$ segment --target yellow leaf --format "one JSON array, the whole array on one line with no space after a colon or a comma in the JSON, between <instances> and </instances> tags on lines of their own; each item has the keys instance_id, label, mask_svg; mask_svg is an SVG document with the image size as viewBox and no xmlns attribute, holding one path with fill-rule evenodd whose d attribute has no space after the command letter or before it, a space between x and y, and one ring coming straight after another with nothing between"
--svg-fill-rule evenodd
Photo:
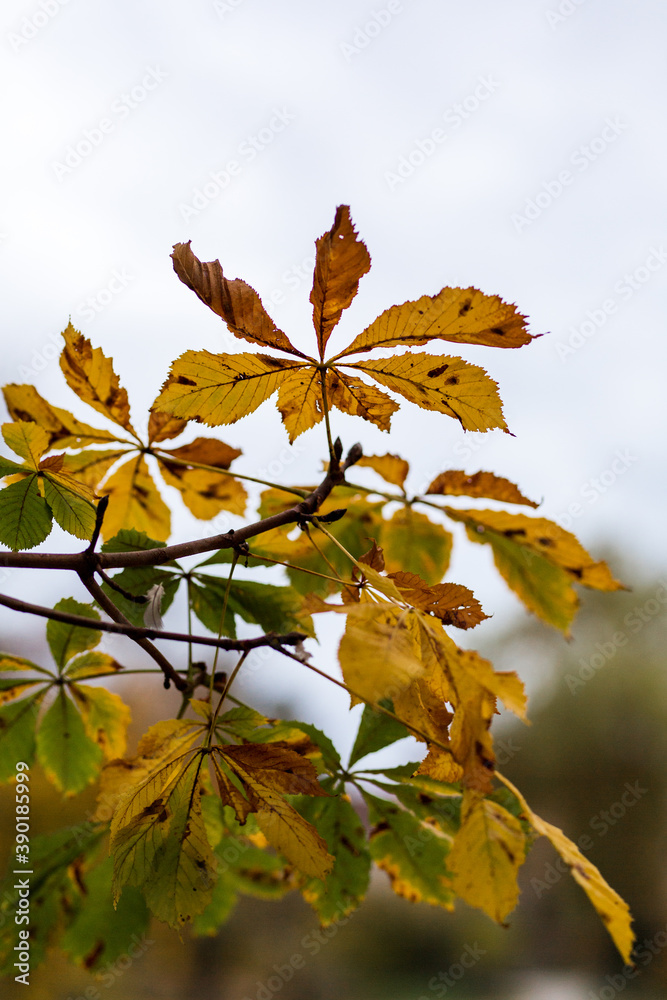
<instances>
[{"instance_id":1,"label":"yellow leaf","mask_svg":"<svg viewBox=\"0 0 667 1000\"><path fill-rule=\"evenodd\" d=\"M409 465L406 460L398 456L391 454L386 454L382 456L364 456L355 464L358 466L370 467L376 472L386 481L401 488L403 488L409 469Z\"/></svg>"},{"instance_id":2,"label":"yellow leaf","mask_svg":"<svg viewBox=\"0 0 667 1000\"><path fill-rule=\"evenodd\" d=\"M457 894L469 904L481 909L500 924L517 905L519 892L517 873L525 857L525 837L520 822L510 813L496 802L468 792L464 798L464 816L461 827L455 838L448 857L448 865L453 873L452 886Z\"/></svg>"},{"instance_id":3,"label":"yellow leaf","mask_svg":"<svg viewBox=\"0 0 667 1000\"><path fill-rule=\"evenodd\" d=\"M113 465L120 459L130 454L128 449L122 450L86 450L73 455L63 455L63 472L75 478L77 482L86 484L95 493Z\"/></svg>"},{"instance_id":4,"label":"yellow leaf","mask_svg":"<svg viewBox=\"0 0 667 1000\"><path fill-rule=\"evenodd\" d=\"M349 206L342 205L337 208L334 223L331 229L316 241L316 259L313 283L310 300L313 305L313 318L321 359L332 330L339 321L343 310L348 307L357 293L359 280L370 269L371 259L365 244L358 238L351 221Z\"/></svg>"},{"instance_id":5,"label":"yellow leaf","mask_svg":"<svg viewBox=\"0 0 667 1000\"><path fill-rule=\"evenodd\" d=\"M212 896L217 864L206 834L201 805L201 788L202 756L197 753L191 760L171 762L150 778L143 787L121 803L118 809L119 820L113 822L110 849L114 858L113 890L116 903L124 884L140 886L153 914L178 929L206 907Z\"/></svg>"},{"instance_id":6,"label":"yellow leaf","mask_svg":"<svg viewBox=\"0 0 667 1000\"><path fill-rule=\"evenodd\" d=\"M172 364L170 374L152 408L188 420L193 419L211 426L233 423L253 411L279 388L287 372L303 367L289 360L258 354L216 355L206 351L187 351Z\"/></svg>"},{"instance_id":7,"label":"yellow leaf","mask_svg":"<svg viewBox=\"0 0 667 1000\"><path fill-rule=\"evenodd\" d=\"M12 423L6 423L2 425L2 434L5 442L11 450L24 459L28 468L36 470L39 466L39 461L44 451L48 448L49 440L47 432L33 422L19 421Z\"/></svg>"},{"instance_id":8,"label":"yellow leaf","mask_svg":"<svg viewBox=\"0 0 667 1000\"><path fill-rule=\"evenodd\" d=\"M93 349L90 341L86 338L69 323L63 334L65 345L60 358L60 366L67 382L79 398L111 420L134 434L130 418L130 409L126 390L121 387L110 358L106 357L100 348Z\"/></svg>"},{"instance_id":9,"label":"yellow leaf","mask_svg":"<svg viewBox=\"0 0 667 1000\"><path fill-rule=\"evenodd\" d=\"M126 747L126 732L131 719L131 711L118 695L104 688L78 684L70 684L69 689L82 715L87 735L102 749L105 759L110 760L124 756Z\"/></svg>"},{"instance_id":10,"label":"yellow leaf","mask_svg":"<svg viewBox=\"0 0 667 1000\"><path fill-rule=\"evenodd\" d=\"M226 470L230 468L231 463L242 454L241 450L230 446L220 440L214 438L198 437L188 444L174 449L166 449L162 451L162 455L169 455L186 462L207 465Z\"/></svg>"},{"instance_id":11,"label":"yellow leaf","mask_svg":"<svg viewBox=\"0 0 667 1000\"><path fill-rule=\"evenodd\" d=\"M291 443L302 433L314 426L323 419L324 411L320 373L315 367L303 366L285 374L280 383L280 389L277 404Z\"/></svg>"},{"instance_id":12,"label":"yellow leaf","mask_svg":"<svg viewBox=\"0 0 667 1000\"><path fill-rule=\"evenodd\" d=\"M426 495L432 494L490 498L506 502L527 505L534 508L540 505L525 497L519 490L517 486L505 478L496 476L489 472L482 471L469 475L459 470L450 470L440 474L434 479L425 492Z\"/></svg>"},{"instance_id":13,"label":"yellow leaf","mask_svg":"<svg viewBox=\"0 0 667 1000\"><path fill-rule=\"evenodd\" d=\"M338 655L345 682L351 690L372 704L376 704L385 698L394 698L414 680L424 674L426 668L416 654L414 643L405 623L403 609L391 604L355 604L345 606L348 613L345 633L340 643ZM359 699L352 695L352 704L357 703Z\"/></svg>"},{"instance_id":14,"label":"yellow leaf","mask_svg":"<svg viewBox=\"0 0 667 1000\"><path fill-rule=\"evenodd\" d=\"M340 356L367 351L377 347L393 347L399 345L417 346L438 339L455 342L501 347L520 347L533 339L526 331L526 318L518 312L515 306L504 302L500 297L487 295L472 287L466 289L445 287L436 296L427 296L388 308L342 352Z\"/></svg>"},{"instance_id":15,"label":"yellow leaf","mask_svg":"<svg viewBox=\"0 0 667 1000\"><path fill-rule=\"evenodd\" d=\"M399 409L399 405L375 386L367 384L361 380L338 369L329 369L327 373L327 394L329 406L333 406L345 413L362 418L377 425L381 430L389 431L391 415Z\"/></svg>"},{"instance_id":16,"label":"yellow leaf","mask_svg":"<svg viewBox=\"0 0 667 1000\"><path fill-rule=\"evenodd\" d=\"M242 454L241 450L233 448L218 439L198 437L191 444L162 452L157 461L166 483L176 487L182 494L183 502L194 515L201 519L210 519L225 509L241 515L245 513L247 494L241 483L233 477L198 468L189 469L183 465L170 462L166 456L173 456L184 462L199 463L227 470L233 460Z\"/></svg>"},{"instance_id":17,"label":"yellow leaf","mask_svg":"<svg viewBox=\"0 0 667 1000\"><path fill-rule=\"evenodd\" d=\"M118 804L139 789L152 774L159 772L162 767L182 755L202 733L202 726L191 720L171 719L156 723L142 736L137 747L136 755L128 760L119 759L109 762L102 771L94 821L105 822L113 818L118 818ZM129 817L134 816L133 803L129 803Z\"/></svg>"},{"instance_id":18,"label":"yellow leaf","mask_svg":"<svg viewBox=\"0 0 667 1000\"><path fill-rule=\"evenodd\" d=\"M502 407L496 384L483 369L468 363L459 358L417 353L397 355L384 359L361 362L349 366L362 371L422 408L442 412L457 419L465 430L482 431L498 428L508 431L502 412Z\"/></svg>"},{"instance_id":19,"label":"yellow leaf","mask_svg":"<svg viewBox=\"0 0 667 1000\"><path fill-rule=\"evenodd\" d=\"M234 478L199 469L188 469L158 459L158 464L166 484L173 486L181 492L183 502L196 518L208 520L214 517L222 510L228 510L235 514L244 515L247 502L247 494L241 483Z\"/></svg>"},{"instance_id":20,"label":"yellow leaf","mask_svg":"<svg viewBox=\"0 0 667 1000\"><path fill-rule=\"evenodd\" d=\"M393 698L395 713L405 724L424 733L428 738L447 744L449 737L448 729L454 715L447 708L443 700L438 697L424 679L418 678ZM418 740L423 741L424 737L413 732L412 735Z\"/></svg>"},{"instance_id":21,"label":"yellow leaf","mask_svg":"<svg viewBox=\"0 0 667 1000\"><path fill-rule=\"evenodd\" d=\"M578 600L572 585L576 583L599 590L608 591L623 589L623 585L614 579L604 561L595 562L573 535L547 519L487 510L458 510L447 507L445 511L451 519L463 522L472 541L491 545L496 566L503 577L528 608L548 623L566 632L577 610Z\"/></svg>"},{"instance_id":22,"label":"yellow leaf","mask_svg":"<svg viewBox=\"0 0 667 1000\"><path fill-rule=\"evenodd\" d=\"M525 799L512 783L502 775L497 775L513 793L519 801L526 816L537 833L546 836L551 842L570 869L572 875L586 893L612 938L625 963L630 965L632 948L635 938L631 928L632 919L628 905L624 901L608 884L594 865L581 852L576 845L565 836L561 830L537 816L530 808Z\"/></svg>"},{"instance_id":23,"label":"yellow leaf","mask_svg":"<svg viewBox=\"0 0 667 1000\"><path fill-rule=\"evenodd\" d=\"M110 499L103 525L104 538L111 538L123 528L131 528L144 532L153 539L163 541L168 538L170 531L170 512L163 500L149 472L148 467L143 455L137 455L122 465L105 483L101 492L108 495Z\"/></svg>"},{"instance_id":24,"label":"yellow leaf","mask_svg":"<svg viewBox=\"0 0 667 1000\"><path fill-rule=\"evenodd\" d=\"M461 668L466 671L489 692L502 701L506 708L526 722L527 699L523 683L515 672L507 672L495 671L491 663L474 650L468 650L458 649L458 662Z\"/></svg>"},{"instance_id":25,"label":"yellow leaf","mask_svg":"<svg viewBox=\"0 0 667 1000\"><path fill-rule=\"evenodd\" d=\"M219 260L203 263L194 255L189 243L175 244L172 256L174 270L182 282L193 291L215 313L222 318L235 335L249 342L280 349L291 354L304 357L291 343L285 334L277 328L266 312L258 295L252 287L240 279L229 280L225 278Z\"/></svg>"},{"instance_id":26,"label":"yellow leaf","mask_svg":"<svg viewBox=\"0 0 667 1000\"><path fill-rule=\"evenodd\" d=\"M451 533L424 515L411 508L400 507L389 520L382 522L381 538L387 571L391 573L405 571L417 574L425 580L429 585L438 583L448 569L453 541Z\"/></svg>"},{"instance_id":27,"label":"yellow leaf","mask_svg":"<svg viewBox=\"0 0 667 1000\"><path fill-rule=\"evenodd\" d=\"M79 421L68 411L51 405L38 393L34 386L11 384L2 389L9 414L16 421L34 421L49 434L49 442L47 450L57 445L62 448L79 447L93 443L113 441L116 437L113 433L93 427Z\"/></svg>"}]
</instances>

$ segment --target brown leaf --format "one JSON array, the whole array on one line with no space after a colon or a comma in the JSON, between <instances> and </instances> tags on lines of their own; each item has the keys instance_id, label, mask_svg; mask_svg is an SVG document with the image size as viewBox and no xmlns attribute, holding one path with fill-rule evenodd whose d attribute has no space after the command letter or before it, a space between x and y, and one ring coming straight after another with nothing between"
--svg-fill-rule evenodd
<instances>
[{"instance_id":1,"label":"brown leaf","mask_svg":"<svg viewBox=\"0 0 667 1000\"><path fill-rule=\"evenodd\" d=\"M332 229L316 240L316 260L313 284L310 300L313 305L313 321L316 332L321 359L332 330L339 321L343 310L348 307L357 293L359 280L370 269L371 259L365 244L358 238L351 221L349 206L338 206Z\"/></svg>"},{"instance_id":2,"label":"brown leaf","mask_svg":"<svg viewBox=\"0 0 667 1000\"><path fill-rule=\"evenodd\" d=\"M151 411L149 416L148 429L148 438L149 444L153 444L176 437L187 427L187 421L174 417L167 413Z\"/></svg>"},{"instance_id":3,"label":"brown leaf","mask_svg":"<svg viewBox=\"0 0 667 1000\"><path fill-rule=\"evenodd\" d=\"M472 628L488 617L483 611L480 604L469 589L461 585L446 583L430 586L416 574L404 572L389 573L406 601L415 607L428 612L441 619L445 625L452 625L464 629Z\"/></svg>"},{"instance_id":4,"label":"brown leaf","mask_svg":"<svg viewBox=\"0 0 667 1000\"><path fill-rule=\"evenodd\" d=\"M501 501L526 505L535 508L539 506L536 502L526 498L512 482L502 477L495 476L493 473L482 471L469 475L460 470L448 470L437 476L431 483L425 491L426 495L431 494L492 498Z\"/></svg>"},{"instance_id":5,"label":"brown leaf","mask_svg":"<svg viewBox=\"0 0 667 1000\"><path fill-rule=\"evenodd\" d=\"M319 783L314 765L307 759L283 742L224 746L221 750L221 755L227 760L246 770L257 771L257 780L286 794L302 794L323 796L327 794Z\"/></svg>"},{"instance_id":6,"label":"brown leaf","mask_svg":"<svg viewBox=\"0 0 667 1000\"><path fill-rule=\"evenodd\" d=\"M286 335L278 329L266 312L256 291L245 282L239 279L229 280L225 278L219 260L203 263L194 255L188 242L175 245L171 256L175 272L183 283L197 294L200 299L215 313L222 318L235 335L249 342L276 348L300 357L306 357L293 346Z\"/></svg>"}]
</instances>

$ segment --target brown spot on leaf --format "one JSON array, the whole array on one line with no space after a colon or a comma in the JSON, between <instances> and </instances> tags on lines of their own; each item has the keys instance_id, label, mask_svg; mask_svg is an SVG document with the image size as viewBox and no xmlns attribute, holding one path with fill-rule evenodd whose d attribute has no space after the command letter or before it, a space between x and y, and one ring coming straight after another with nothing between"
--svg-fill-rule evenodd
<instances>
[{"instance_id":1,"label":"brown spot on leaf","mask_svg":"<svg viewBox=\"0 0 667 1000\"><path fill-rule=\"evenodd\" d=\"M440 375L449 368L449 364L445 364L435 368L427 372L428 377L436 377Z\"/></svg>"},{"instance_id":2,"label":"brown spot on leaf","mask_svg":"<svg viewBox=\"0 0 667 1000\"><path fill-rule=\"evenodd\" d=\"M506 537L511 539L515 537L521 537L526 535L525 529L521 528L514 529L506 529L503 533Z\"/></svg>"},{"instance_id":3,"label":"brown spot on leaf","mask_svg":"<svg viewBox=\"0 0 667 1000\"><path fill-rule=\"evenodd\" d=\"M185 377L186 376L178 375L175 380L178 384L196 386L196 382Z\"/></svg>"},{"instance_id":4,"label":"brown spot on leaf","mask_svg":"<svg viewBox=\"0 0 667 1000\"><path fill-rule=\"evenodd\" d=\"M456 376L452 376L446 380L446 385L455 385L459 384L459 378Z\"/></svg>"},{"instance_id":5,"label":"brown spot on leaf","mask_svg":"<svg viewBox=\"0 0 667 1000\"><path fill-rule=\"evenodd\" d=\"M550 538L546 537L541 537L537 539L538 544L544 547L550 547L554 545L554 541Z\"/></svg>"},{"instance_id":6,"label":"brown spot on leaf","mask_svg":"<svg viewBox=\"0 0 667 1000\"><path fill-rule=\"evenodd\" d=\"M505 336L505 332L502 328L498 327L494 327L496 328L491 328L490 332L494 334L500 336Z\"/></svg>"},{"instance_id":7,"label":"brown spot on leaf","mask_svg":"<svg viewBox=\"0 0 667 1000\"><path fill-rule=\"evenodd\" d=\"M471 306L471 299L466 299L461 305L459 309L459 317L463 316L470 310Z\"/></svg>"}]
</instances>

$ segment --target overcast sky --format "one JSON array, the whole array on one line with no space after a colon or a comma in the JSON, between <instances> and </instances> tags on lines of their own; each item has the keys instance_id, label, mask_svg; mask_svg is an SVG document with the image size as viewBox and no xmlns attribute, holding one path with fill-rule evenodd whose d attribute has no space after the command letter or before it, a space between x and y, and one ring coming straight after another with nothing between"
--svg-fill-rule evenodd
<instances>
[{"instance_id":1,"label":"overcast sky","mask_svg":"<svg viewBox=\"0 0 667 1000\"><path fill-rule=\"evenodd\" d=\"M655 0L517 0L455 4L435 0L319 3L303 0L201 0L197 3L63 0L6 0L0 14L3 154L0 250L4 280L2 382L31 382L52 401L90 419L66 387L55 359L67 318L110 355L139 415L154 399L171 361L186 349L235 350L222 324L175 278L169 257L173 243L188 240L201 260L220 259L228 277L242 277L256 288L273 318L299 346L313 350L310 293L313 241L332 225L336 205L346 203L374 261L335 337L339 349L386 307L450 285L473 286L516 303L543 337L520 351L470 348L461 354L498 380L512 437L498 432L463 435L455 421L405 405L393 420L393 439L351 418L335 415L334 428L347 446L359 437L368 453L400 452L412 461L414 490L444 468L488 469L517 481L525 494L545 501L539 513L560 520L577 504L570 526L594 554L611 543L636 556L636 579L664 568L665 417L667 230L664 189L667 8ZM238 468L252 474L280 460L285 478L312 479L324 454L321 426L306 433L293 454L271 403L219 435L246 453ZM451 577L474 588L490 612L519 609L488 569L490 553L462 544ZM34 594L34 580L15 573L2 587ZM175 538L191 537L197 522L179 513ZM71 546L72 539L56 533L44 548ZM73 589L63 580L53 584L54 598Z\"/></svg>"}]
</instances>

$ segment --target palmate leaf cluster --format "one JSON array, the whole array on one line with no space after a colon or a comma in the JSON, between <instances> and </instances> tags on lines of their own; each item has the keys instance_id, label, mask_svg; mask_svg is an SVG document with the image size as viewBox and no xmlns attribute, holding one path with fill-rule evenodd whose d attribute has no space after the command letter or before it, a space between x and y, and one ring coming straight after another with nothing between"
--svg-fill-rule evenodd
<instances>
[{"instance_id":1,"label":"palmate leaf cluster","mask_svg":"<svg viewBox=\"0 0 667 1000\"><path fill-rule=\"evenodd\" d=\"M11 565L48 536L54 519L66 532L91 543L77 571L97 602L62 601L55 608L96 622L52 620L46 629L56 669L0 653L0 778L10 781L17 760L39 762L49 780L67 796L99 781L98 809L77 829L39 837L34 850L40 885L34 912L34 956L58 941L73 960L95 970L114 960L127 925L139 933L150 915L197 934L214 934L243 893L272 899L300 891L324 925L343 920L364 900L372 863L385 871L397 895L451 910L459 897L503 924L518 902L517 874L535 837L547 836L597 909L626 962L632 946L629 909L564 833L534 814L522 796L495 768L492 722L500 706L526 719L523 683L454 639L488 618L471 589L446 579L457 522L472 542L488 545L498 571L529 610L567 635L577 608L576 584L610 592L621 587L604 563L593 559L570 532L528 511L538 506L509 481L488 471L443 470L419 496L408 492L409 463L398 454L364 455L356 445L345 460L331 429L335 410L370 421L386 432L401 399L454 418L465 431L507 430L496 384L481 367L460 357L413 350L443 341L477 350L520 348L532 339L517 308L473 288L453 288L387 309L340 353L326 358L330 336L370 267L370 256L342 205L331 229L318 240L311 298L317 350L313 358L299 350L268 316L257 293L243 281L226 279L219 262L201 263L185 243L172 253L176 275L241 339L263 350L231 355L189 349L174 361L141 437L131 420L128 396L105 353L68 324L60 365L69 387L111 426L93 427L44 399L32 385L8 385L3 391L11 421L1 429L14 458L0 458L0 542L19 555L3 559ZM171 669L184 678L173 718L152 725L129 757L124 753L129 711L117 694L89 681L122 676L123 666L98 647L103 623L96 605L117 621L142 626L149 605L165 615L181 587L191 621L242 654L230 679L216 665L185 654ZM260 482L238 462L242 452L213 436L199 436L175 448L164 445L196 424L233 424L273 397L290 440L324 422L329 468L323 484L264 484L254 527L171 555L169 510L154 473L204 522L223 512L246 514L246 481ZM253 649L243 643L254 628L267 644L314 670L302 642L316 635L320 615L338 615L344 630L337 652L343 687L364 707L351 756L344 762L327 736L307 722L271 719L235 698L229 687ZM407 736L414 740L415 760L401 767L373 768L372 754ZM6 971L11 971L12 925L5 920L2 938ZM194 566L182 560L206 553Z\"/></svg>"}]
</instances>

